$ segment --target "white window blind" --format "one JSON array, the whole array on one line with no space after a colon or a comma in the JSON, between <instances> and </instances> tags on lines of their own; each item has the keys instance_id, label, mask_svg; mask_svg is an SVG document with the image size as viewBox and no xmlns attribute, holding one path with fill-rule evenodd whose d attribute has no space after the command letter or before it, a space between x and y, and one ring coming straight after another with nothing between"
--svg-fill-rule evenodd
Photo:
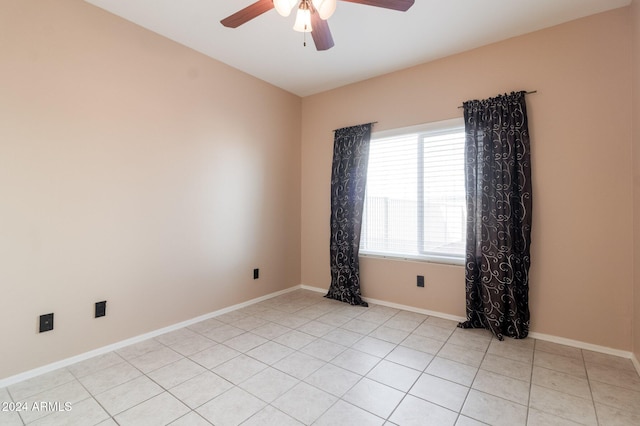
<instances>
[{"instance_id":1,"label":"white window blind","mask_svg":"<svg viewBox=\"0 0 640 426\"><path fill-rule=\"evenodd\" d=\"M394 131L390 136L374 135L371 141L361 240L361 254L460 263L464 257L465 247L466 215L464 171L464 129L460 119L430 126Z\"/></svg>"}]
</instances>

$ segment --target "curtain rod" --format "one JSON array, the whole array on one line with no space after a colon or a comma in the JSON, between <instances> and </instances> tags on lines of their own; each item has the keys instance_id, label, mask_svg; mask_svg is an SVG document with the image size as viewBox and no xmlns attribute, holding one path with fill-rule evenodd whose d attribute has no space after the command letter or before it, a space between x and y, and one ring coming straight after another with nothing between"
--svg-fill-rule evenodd
<instances>
[{"instance_id":1,"label":"curtain rod","mask_svg":"<svg viewBox=\"0 0 640 426\"><path fill-rule=\"evenodd\" d=\"M532 90L534 91L529 91L525 92L526 95L533 94L537 93L537 90ZM457 107L458 109L465 108L463 107L465 106L461 105Z\"/></svg>"},{"instance_id":2,"label":"curtain rod","mask_svg":"<svg viewBox=\"0 0 640 426\"><path fill-rule=\"evenodd\" d=\"M366 123L363 124L371 124L371 125L379 123L376 121L372 122ZM334 129L333 132L337 132L335 131L339 130L341 129ZM354 127L352 126L346 126L349 127Z\"/></svg>"}]
</instances>

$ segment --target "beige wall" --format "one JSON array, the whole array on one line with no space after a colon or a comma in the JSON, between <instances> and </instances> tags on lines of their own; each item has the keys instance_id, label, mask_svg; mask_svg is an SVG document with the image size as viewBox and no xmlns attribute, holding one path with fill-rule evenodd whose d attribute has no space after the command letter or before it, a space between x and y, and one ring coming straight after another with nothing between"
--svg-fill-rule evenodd
<instances>
[{"instance_id":1,"label":"beige wall","mask_svg":"<svg viewBox=\"0 0 640 426\"><path fill-rule=\"evenodd\" d=\"M631 21L627 9L619 9L527 35L303 99L302 130L302 283L327 289L330 281L328 250L329 187L333 129L376 120L375 131L458 117L463 113L457 106L467 99L484 98L515 90L538 90L527 98L532 142L534 193L534 211L530 303L533 331L628 351L632 345L632 276L633 270L631 125ZM362 258L362 288L364 296L464 317L464 274L463 267ZM417 274L425 274L426 288L418 289L414 281Z\"/></svg>"},{"instance_id":2,"label":"beige wall","mask_svg":"<svg viewBox=\"0 0 640 426\"><path fill-rule=\"evenodd\" d=\"M638 55L631 75L631 28L639 46L640 8L635 0L631 8L602 14L314 96L302 100L80 1L4 0L0 18L0 253L0 379L300 283L325 288L329 287L328 248L329 184L333 128L377 120L375 131L461 116L460 102L514 90L538 90L528 100L533 149L535 202L531 284L532 331L640 353L640 277L633 277L634 245L636 271L640 269L640 117ZM364 296L460 316L464 315L464 274L461 267L366 258L361 261ZM55 311L56 325L54 332L36 334L38 315ZM108 317L92 319L93 302L108 300ZM416 274L426 275L426 289L415 288ZM250 278L253 267L261 267L260 281ZM629 234L635 218L635 238Z\"/></svg>"},{"instance_id":3,"label":"beige wall","mask_svg":"<svg viewBox=\"0 0 640 426\"><path fill-rule=\"evenodd\" d=\"M300 284L300 98L276 88L80 1L3 0L0 20L0 280L0 379L40 366L295 285ZM41 334L36 333L38 316L55 312L55 331ZM107 317L93 320L93 303L107 299ZM253 281L252 268L260 267L261 279Z\"/></svg>"},{"instance_id":4,"label":"beige wall","mask_svg":"<svg viewBox=\"0 0 640 426\"><path fill-rule=\"evenodd\" d=\"M633 117L634 180L634 267L634 307L633 340L634 344L633 349L636 359L640 360L640 0L634 0L631 6L631 15L633 23Z\"/></svg>"}]
</instances>

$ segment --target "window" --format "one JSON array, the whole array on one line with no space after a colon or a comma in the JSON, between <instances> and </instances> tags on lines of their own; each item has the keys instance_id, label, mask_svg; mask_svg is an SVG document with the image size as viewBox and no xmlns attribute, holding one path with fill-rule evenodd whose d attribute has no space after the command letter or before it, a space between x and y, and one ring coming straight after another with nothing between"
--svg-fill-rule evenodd
<instances>
[{"instance_id":1,"label":"window","mask_svg":"<svg viewBox=\"0 0 640 426\"><path fill-rule=\"evenodd\" d=\"M367 182L360 249L362 254L451 263L462 263L465 255L466 229L466 214L464 168L464 124L462 118L420 126L376 133L372 135L370 146Z\"/></svg>"}]
</instances>

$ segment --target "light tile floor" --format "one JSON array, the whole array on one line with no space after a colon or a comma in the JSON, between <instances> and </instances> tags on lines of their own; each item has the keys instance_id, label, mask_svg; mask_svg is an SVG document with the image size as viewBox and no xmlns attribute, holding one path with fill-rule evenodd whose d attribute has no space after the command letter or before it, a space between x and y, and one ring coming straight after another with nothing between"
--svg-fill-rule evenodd
<instances>
[{"instance_id":1,"label":"light tile floor","mask_svg":"<svg viewBox=\"0 0 640 426\"><path fill-rule=\"evenodd\" d=\"M497 341L485 330L460 330L453 321L380 306L355 307L327 299L314 292L298 290L113 352L1 389L0 425L26 425L233 425L431 425L640 425L640 379L630 360L533 339ZM42 401L60 403L38 411L31 409ZM5 411L18 405L28 411ZM63 410L67 401L72 410Z\"/></svg>"}]
</instances>

